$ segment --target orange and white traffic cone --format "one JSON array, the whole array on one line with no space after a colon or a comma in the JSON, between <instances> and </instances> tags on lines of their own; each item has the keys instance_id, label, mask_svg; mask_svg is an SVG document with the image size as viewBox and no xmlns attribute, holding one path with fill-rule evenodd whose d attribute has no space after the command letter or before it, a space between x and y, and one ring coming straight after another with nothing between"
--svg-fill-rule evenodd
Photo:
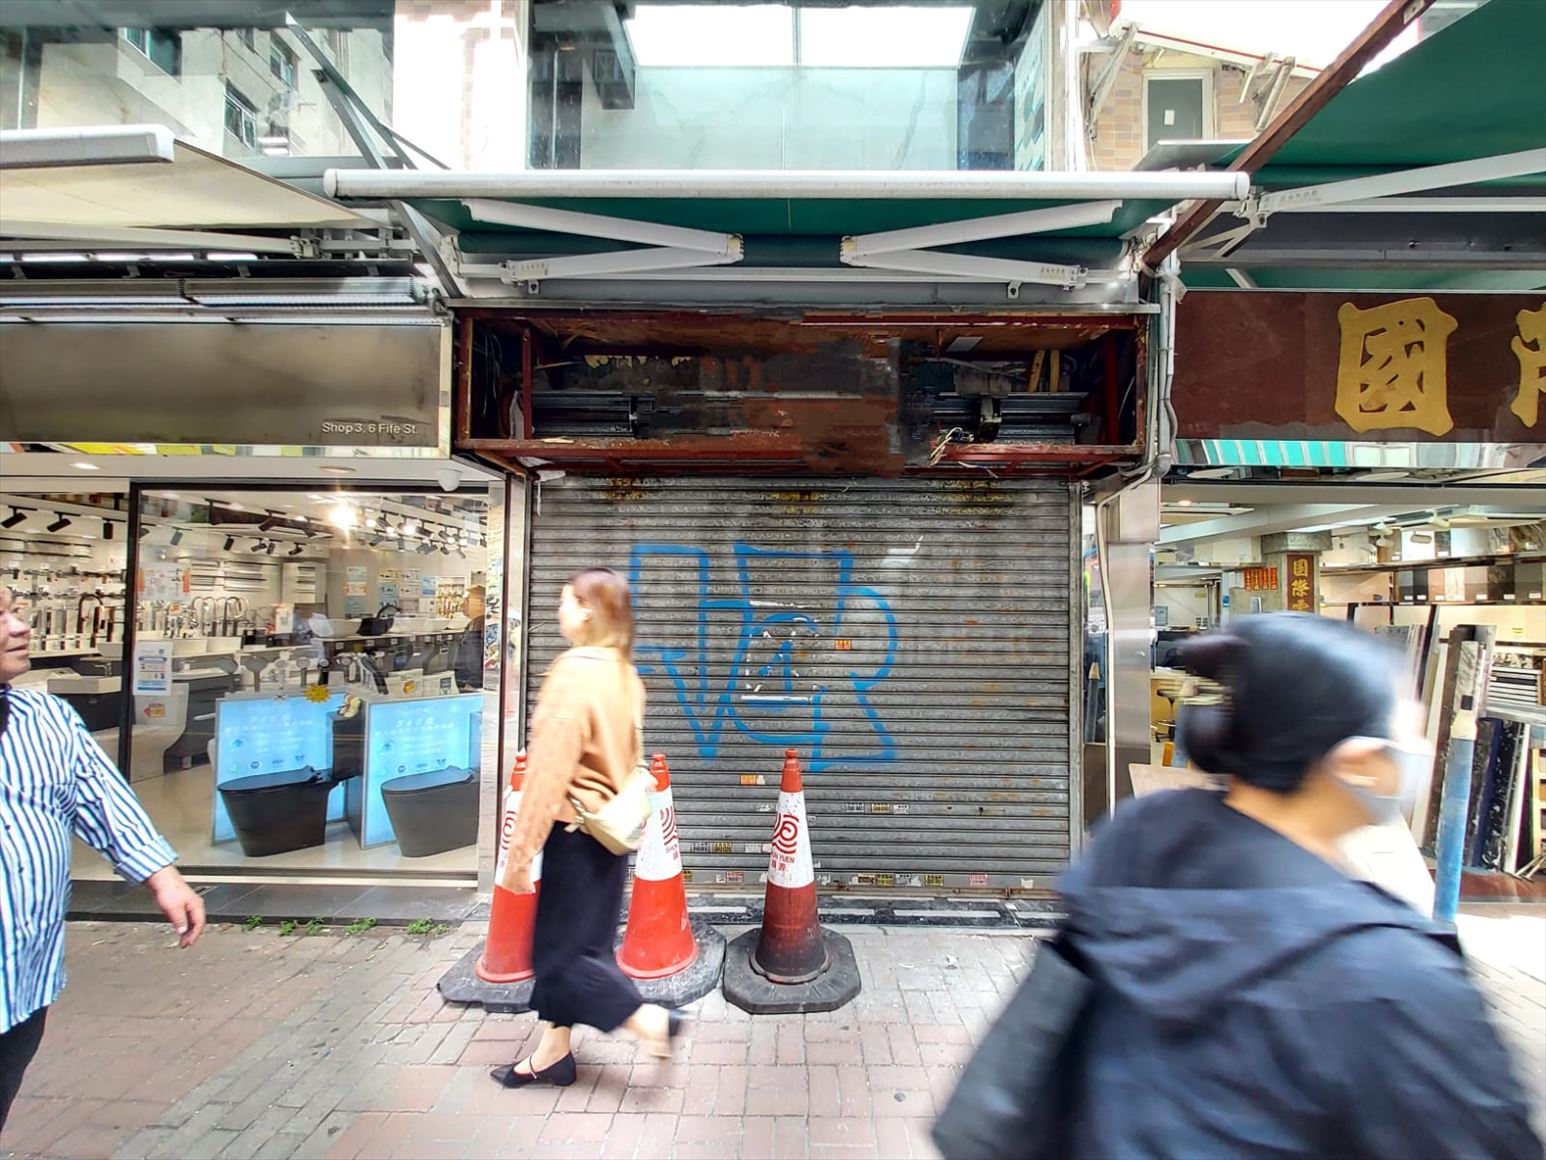
<instances>
[{"instance_id":1,"label":"orange and white traffic cone","mask_svg":"<svg viewBox=\"0 0 1546 1160\"><path fill-rule=\"evenodd\" d=\"M633 887L625 936L617 957L620 968L631 978L648 980L673 975L691 966L700 953L689 919L669 769L664 754L655 753L650 766L655 782L652 812L635 862Z\"/></svg>"},{"instance_id":2,"label":"orange and white traffic cone","mask_svg":"<svg viewBox=\"0 0 1546 1160\"><path fill-rule=\"evenodd\" d=\"M806 816L803 783L797 751L786 752L765 892L762 928L739 936L727 949L723 989L726 999L752 1014L798 1013L836 1010L857 996L862 983L850 941L820 927L810 835Z\"/></svg>"},{"instance_id":3,"label":"orange and white traffic cone","mask_svg":"<svg viewBox=\"0 0 1546 1160\"><path fill-rule=\"evenodd\" d=\"M805 810L803 781L796 750L787 750L785 759L765 892L764 919L758 944L750 959L753 969L774 982L784 984L803 983L817 976L830 965L819 922L813 862Z\"/></svg>"},{"instance_id":4,"label":"orange and white traffic cone","mask_svg":"<svg viewBox=\"0 0 1546 1160\"><path fill-rule=\"evenodd\" d=\"M517 894L499 885L506 866L527 767L527 758L524 749L516 757L503 808L489 931L483 952L474 966L475 976L486 982L500 984L517 983L533 977L532 947L541 874L542 854L538 852L532 865L533 893Z\"/></svg>"}]
</instances>

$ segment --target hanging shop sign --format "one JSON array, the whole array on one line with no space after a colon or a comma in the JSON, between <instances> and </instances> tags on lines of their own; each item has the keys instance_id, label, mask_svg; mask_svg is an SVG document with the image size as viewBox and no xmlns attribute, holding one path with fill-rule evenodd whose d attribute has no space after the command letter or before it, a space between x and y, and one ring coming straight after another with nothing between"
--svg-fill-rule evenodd
<instances>
[{"instance_id":1,"label":"hanging shop sign","mask_svg":"<svg viewBox=\"0 0 1546 1160\"><path fill-rule=\"evenodd\" d=\"M1316 588L1316 556L1309 553L1300 554L1296 553L1285 556L1288 577L1285 605L1289 611L1314 612L1318 607L1318 594Z\"/></svg>"},{"instance_id":2,"label":"hanging shop sign","mask_svg":"<svg viewBox=\"0 0 1546 1160\"><path fill-rule=\"evenodd\" d=\"M1247 591L1266 591L1275 590L1278 586L1278 569L1274 567L1253 567L1242 570L1242 587Z\"/></svg>"},{"instance_id":3,"label":"hanging shop sign","mask_svg":"<svg viewBox=\"0 0 1546 1160\"><path fill-rule=\"evenodd\" d=\"M1541 295L1402 295L1202 291L1189 293L1177 308L1176 369L1172 392L1180 438L1389 442L1463 442L1532 443L1546 441L1546 302Z\"/></svg>"},{"instance_id":4,"label":"hanging shop sign","mask_svg":"<svg viewBox=\"0 0 1546 1160\"><path fill-rule=\"evenodd\" d=\"M8 441L83 446L97 444L137 453L167 454L171 448L193 446L210 454L239 454L260 447L266 455L304 448L351 449L382 455L433 455L449 442L449 346L447 328L426 314L425 319L336 322L30 322L5 324L0 372L0 426Z\"/></svg>"}]
</instances>

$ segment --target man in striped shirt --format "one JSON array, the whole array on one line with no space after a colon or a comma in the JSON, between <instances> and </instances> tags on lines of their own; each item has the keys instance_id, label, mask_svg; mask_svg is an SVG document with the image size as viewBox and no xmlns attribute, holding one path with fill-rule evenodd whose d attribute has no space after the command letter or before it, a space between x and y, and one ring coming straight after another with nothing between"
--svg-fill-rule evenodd
<instances>
[{"instance_id":1,"label":"man in striped shirt","mask_svg":"<svg viewBox=\"0 0 1546 1160\"><path fill-rule=\"evenodd\" d=\"M0 1131L42 1037L47 1009L64 985L63 934L70 889L71 841L75 835L106 856L124 878L145 884L187 948L197 940L206 922L203 903L173 865L175 855L76 713L65 702L40 690L11 688L9 683L29 669L30 630L24 609L9 589L0 585L0 869Z\"/></svg>"}]
</instances>

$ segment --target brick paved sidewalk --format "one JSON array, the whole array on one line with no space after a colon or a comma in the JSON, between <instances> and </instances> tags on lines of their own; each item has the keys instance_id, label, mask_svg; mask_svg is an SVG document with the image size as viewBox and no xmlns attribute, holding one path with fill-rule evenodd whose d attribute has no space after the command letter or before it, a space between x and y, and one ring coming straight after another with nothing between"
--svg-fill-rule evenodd
<instances>
[{"instance_id":1,"label":"brick paved sidewalk","mask_svg":"<svg viewBox=\"0 0 1546 1160\"><path fill-rule=\"evenodd\" d=\"M275 928L215 928L195 951L179 955L159 927L81 922L69 928L71 986L50 1017L49 1035L18 1102L0 1156L30 1157L407 1157L895 1157L932 1156L926 1128L970 1047L1008 992L1029 948L1025 933L915 928L844 928L857 950L866 988L854 1005L829 1015L751 1018L710 995L673 1068L636 1062L633 1044L581 1031L575 1036L582 1077L574 1088L503 1091L486 1078L487 1068L525 1053L533 1017L503 1017L443 1006L433 988L442 971L482 937L475 927L432 939L391 931L280 936ZM1546 1106L1546 908L1489 907L1465 919L1464 934L1538 1099Z\"/></svg>"}]
</instances>

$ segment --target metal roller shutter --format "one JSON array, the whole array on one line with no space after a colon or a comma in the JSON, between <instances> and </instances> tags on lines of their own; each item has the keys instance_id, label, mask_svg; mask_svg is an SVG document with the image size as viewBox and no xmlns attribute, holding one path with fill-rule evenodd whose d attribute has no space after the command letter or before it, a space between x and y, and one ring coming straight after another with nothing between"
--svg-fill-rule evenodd
<instances>
[{"instance_id":1,"label":"metal roller shutter","mask_svg":"<svg viewBox=\"0 0 1546 1160\"><path fill-rule=\"evenodd\" d=\"M534 701L544 670L562 647L553 612L564 580L586 565L609 565L632 579L638 634L636 660L649 692L645 744L669 758L684 859L695 885L755 883L763 872L784 749L800 751L819 883L834 887L1039 889L1069 859L1072 621L1077 510L1067 484L1009 481L785 481L746 479L591 479L569 476L539 485L532 519L529 694Z\"/></svg>"}]
</instances>

